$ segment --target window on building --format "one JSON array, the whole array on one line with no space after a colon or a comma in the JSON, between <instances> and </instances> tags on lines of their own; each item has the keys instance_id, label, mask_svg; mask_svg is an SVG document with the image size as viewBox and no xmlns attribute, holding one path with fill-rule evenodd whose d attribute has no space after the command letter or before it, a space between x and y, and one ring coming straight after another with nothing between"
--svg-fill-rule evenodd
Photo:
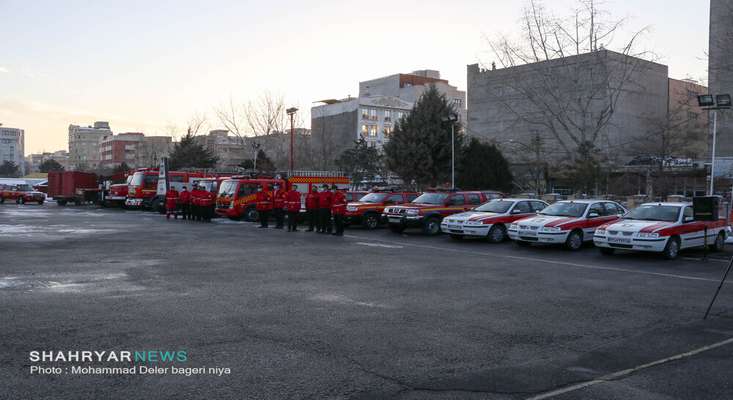
<instances>
[{"instance_id":1,"label":"window on building","mask_svg":"<svg viewBox=\"0 0 733 400\"><path fill-rule=\"evenodd\" d=\"M689 111L688 114L688 120L694 120L698 119L699 114L695 112Z\"/></svg>"},{"instance_id":2,"label":"window on building","mask_svg":"<svg viewBox=\"0 0 733 400\"><path fill-rule=\"evenodd\" d=\"M369 111L370 119L372 120L376 120L378 119L377 114L377 110L375 109L370 109Z\"/></svg>"},{"instance_id":3,"label":"window on building","mask_svg":"<svg viewBox=\"0 0 733 400\"><path fill-rule=\"evenodd\" d=\"M393 127L389 125L385 125L384 128L384 137L386 138L390 137L393 132Z\"/></svg>"},{"instance_id":4,"label":"window on building","mask_svg":"<svg viewBox=\"0 0 733 400\"><path fill-rule=\"evenodd\" d=\"M361 134L364 138L365 137L368 135L368 126L364 124L361 127Z\"/></svg>"},{"instance_id":5,"label":"window on building","mask_svg":"<svg viewBox=\"0 0 733 400\"><path fill-rule=\"evenodd\" d=\"M453 98L453 104L454 104L456 109L462 109L463 107L463 100L459 98L455 98L454 100Z\"/></svg>"},{"instance_id":6,"label":"window on building","mask_svg":"<svg viewBox=\"0 0 733 400\"><path fill-rule=\"evenodd\" d=\"M369 127L369 136L372 137L376 137L377 135L377 131L378 127L375 125L373 125Z\"/></svg>"},{"instance_id":7,"label":"window on building","mask_svg":"<svg viewBox=\"0 0 733 400\"><path fill-rule=\"evenodd\" d=\"M365 108L362 108L361 111L361 118L364 119L368 119L369 117L369 110Z\"/></svg>"},{"instance_id":8,"label":"window on building","mask_svg":"<svg viewBox=\"0 0 733 400\"><path fill-rule=\"evenodd\" d=\"M384 122L391 121L391 110L385 110L384 113Z\"/></svg>"}]
</instances>

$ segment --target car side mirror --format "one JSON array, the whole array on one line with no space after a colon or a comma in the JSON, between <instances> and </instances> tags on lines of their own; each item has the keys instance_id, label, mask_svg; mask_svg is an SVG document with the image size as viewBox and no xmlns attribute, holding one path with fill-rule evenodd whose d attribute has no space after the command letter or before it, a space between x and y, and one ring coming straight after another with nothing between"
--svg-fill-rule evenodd
<instances>
[{"instance_id":1,"label":"car side mirror","mask_svg":"<svg viewBox=\"0 0 733 400\"><path fill-rule=\"evenodd\" d=\"M511 212L511 214L521 214L522 212L521 210L517 209L513 209Z\"/></svg>"},{"instance_id":2,"label":"car side mirror","mask_svg":"<svg viewBox=\"0 0 733 400\"><path fill-rule=\"evenodd\" d=\"M600 216L599 213L595 212L591 212L590 214L589 212L588 218L596 218Z\"/></svg>"},{"instance_id":3,"label":"car side mirror","mask_svg":"<svg viewBox=\"0 0 733 400\"><path fill-rule=\"evenodd\" d=\"M684 217L684 222L692 222L694 221L694 217L689 216L685 216L687 217Z\"/></svg>"}]
</instances>

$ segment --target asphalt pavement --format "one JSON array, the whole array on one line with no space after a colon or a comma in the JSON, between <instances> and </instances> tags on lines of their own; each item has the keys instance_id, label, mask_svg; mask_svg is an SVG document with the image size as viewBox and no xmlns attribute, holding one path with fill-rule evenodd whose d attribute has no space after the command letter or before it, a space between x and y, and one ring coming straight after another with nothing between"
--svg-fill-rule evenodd
<instances>
[{"instance_id":1,"label":"asphalt pavement","mask_svg":"<svg viewBox=\"0 0 733 400\"><path fill-rule=\"evenodd\" d=\"M689 251L673 262L648 254L601 255L592 245L575 253L552 247L520 247L510 243L494 245L480 241L423 236L414 230L399 236L384 229L371 231L350 227L345 237L257 228L256 224L218 219L211 223L171 220L154 213L84 206L63 208L47 202L44 206L0 204L0 399L620 399L733 399L733 284L725 284L709 319L701 319L732 254L711 254L705 261L701 251ZM229 368L229 374L68 374L70 365L114 366L120 363L33 362L31 351L84 351L186 351L187 360L171 365L184 368ZM30 373L32 365L63 368L61 373Z\"/></svg>"}]
</instances>

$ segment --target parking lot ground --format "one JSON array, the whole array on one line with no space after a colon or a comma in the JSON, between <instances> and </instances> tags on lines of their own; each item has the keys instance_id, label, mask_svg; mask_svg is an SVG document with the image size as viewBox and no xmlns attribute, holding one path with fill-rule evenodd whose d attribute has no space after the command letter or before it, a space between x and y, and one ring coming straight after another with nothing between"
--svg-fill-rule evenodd
<instances>
[{"instance_id":1,"label":"parking lot ground","mask_svg":"<svg viewBox=\"0 0 733 400\"><path fill-rule=\"evenodd\" d=\"M725 285L709 320L701 319L731 254L713 254L704 262L700 251L686 252L675 262L646 254L601 255L591 246L574 253L557 248L524 247L419 235L349 229L344 238L308 233L258 229L255 224L220 219L210 223L168 220L154 213L86 207L0 205L0 398L17 399L241 398L364 399L712 399L733 398L733 284ZM230 375L30 375L29 352L33 350L186 350L188 359L181 367L230 367Z\"/></svg>"}]
</instances>

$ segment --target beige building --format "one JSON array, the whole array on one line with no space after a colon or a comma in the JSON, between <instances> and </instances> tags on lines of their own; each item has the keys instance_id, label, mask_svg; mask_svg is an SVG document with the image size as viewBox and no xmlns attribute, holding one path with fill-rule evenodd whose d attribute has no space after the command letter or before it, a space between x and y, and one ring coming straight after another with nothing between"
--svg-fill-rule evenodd
<instances>
[{"instance_id":1,"label":"beige building","mask_svg":"<svg viewBox=\"0 0 733 400\"><path fill-rule=\"evenodd\" d=\"M25 175L24 148L24 130L16 128L4 127L0 125L0 164L6 161L14 162L18 166L21 176Z\"/></svg>"},{"instance_id":2,"label":"beige building","mask_svg":"<svg viewBox=\"0 0 733 400\"><path fill-rule=\"evenodd\" d=\"M69 159L69 168L74 170L93 169L97 169L100 165L100 159L99 144L105 137L113 135L108 122L102 121L96 121L93 126L88 126L70 125L68 129Z\"/></svg>"}]
</instances>

